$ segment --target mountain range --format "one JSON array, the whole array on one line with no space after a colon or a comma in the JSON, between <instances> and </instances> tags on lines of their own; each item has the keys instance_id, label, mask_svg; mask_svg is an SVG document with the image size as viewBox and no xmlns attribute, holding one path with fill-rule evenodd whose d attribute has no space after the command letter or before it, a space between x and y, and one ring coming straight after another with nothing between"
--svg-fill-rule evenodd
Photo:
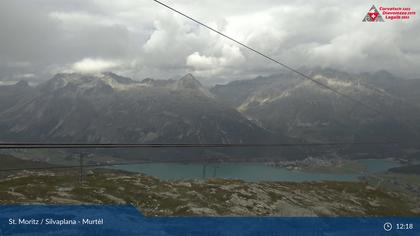
<instances>
[{"instance_id":1,"label":"mountain range","mask_svg":"<svg viewBox=\"0 0 420 236\"><path fill-rule=\"evenodd\" d=\"M1 139L25 142L74 142L97 143L239 143L261 142L282 137L260 127L247 119L236 110L220 102L191 75L187 75L180 79L163 81L148 79L139 82L111 73L104 73L95 75L71 74L58 74L48 81L33 88L21 83L8 87L1 96L9 98L1 105L0 120Z\"/></svg>"},{"instance_id":2,"label":"mountain range","mask_svg":"<svg viewBox=\"0 0 420 236\"><path fill-rule=\"evenodd\" d=\"M333 91L323 88L311 81L303 79L292 74L287 73L266 77L261 77L251 80L235 81L225 85L217 85L210 90L219 98L239 111L250 120L264 128L289 136L303 139L314 142L318 141L385 142L414 140L420 127L418 122L420 118L420 94L418 90L420 86L419 80L406 80L397 78L387 72L383 71L372 74L352 74L330 69L316 69L305 72L312 78L330 87ZM347 97L340 95L344 93Z\"/></svg>"},{"instance_id":3,"label":"mountain range","mask_svg":"<svg viewBox=\"0 0 420 236\"><path fill-rule=\"evenodd\" d=\"M248 80L240 80L208 88L204 86L190 73L177 80L157 80L148 78L140 81L117 75L110 72L94 74L64 73L57 74L51 79L36 86L31 86L24 82L0 87L0 142L61 142L84 143L267 143L304 142L405 142L416 140L420 117L420 80L409 80L398 78L384 71L375 73L353 74L331 69L307 69L306 74L339 92L360 101L363 105L356 103L330 90L322 88L311 81L304 80L291 73L285 73Z\"/></svg>"}]
</instances>

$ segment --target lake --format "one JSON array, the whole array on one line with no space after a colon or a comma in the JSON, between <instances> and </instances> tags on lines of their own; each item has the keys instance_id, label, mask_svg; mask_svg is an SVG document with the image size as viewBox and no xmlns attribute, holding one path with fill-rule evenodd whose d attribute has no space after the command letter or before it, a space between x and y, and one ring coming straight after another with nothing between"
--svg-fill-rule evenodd
<instances>
[{"instance_id":1,"label":"lake","mask_svg":"<svg viewBox=\"0 0 420 236\"><path fill-rule=\"evenodd\" d=\"M235 162L217 163L192 163L188 164L174 163L153 163L126 165L120 165L111 168L114 169L142 173L162 179L167 180L192 179L217 178L240 179L246 181L289 181L293 182L314 181L334 180L339 181L355 181L361 176L368 173L374 173L386 171L390 168L400 166L399 163L390 160L378 159L365 159L356 161L364 166L366 171L362 173L319 173L291 170L284 168L268 166L264 163Z\"/></svg>"}]
</instances>

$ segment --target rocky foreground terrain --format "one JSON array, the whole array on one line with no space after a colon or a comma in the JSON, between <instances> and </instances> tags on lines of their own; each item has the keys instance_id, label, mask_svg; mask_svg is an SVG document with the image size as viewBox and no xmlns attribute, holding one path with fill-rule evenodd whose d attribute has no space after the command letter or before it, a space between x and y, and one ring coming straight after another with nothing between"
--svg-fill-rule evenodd
<instances>
[{"instance_id":1,"label":"rocky foreground terrain","mask_svg":"<svg viewBox=\"0 0 420 236\"><path fill-rule=\"evenodd\" d=\"M87 172L83 184L79 183L78 171L47 171L37 172L25 171L7 174L0 181L0 204L24 203L55 204L132 204L140 209L146 215L156 216L189 215L222 215L233 216L264 215L287 216L371 216L420 215L420 201L401 192L394 192L374 187L364 182L309 182L305 183L269 182L250 183L237 180L215 179L201 180L164 181L148 176L117 171L95 169Z\"/></svg>"}]
</instances>

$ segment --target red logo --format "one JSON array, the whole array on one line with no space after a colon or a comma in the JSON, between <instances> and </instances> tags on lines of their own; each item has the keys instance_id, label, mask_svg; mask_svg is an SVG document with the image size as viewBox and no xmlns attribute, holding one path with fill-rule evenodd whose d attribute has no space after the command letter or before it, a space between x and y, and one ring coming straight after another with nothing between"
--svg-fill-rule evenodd
<instances>
[{"instance_id":1,"label":"red logo","mask_svg":"<svg viewBox=\"0 0 420 236\"><path fill-rule=\"evenodd\" d=\"M374 12L369 12L368 14L373 22L374 20L375 22L375 20L379 14L380 13Z\"/></svg>"},{"instance_id":2,"label":"red logo","mask_svg":"<svg viewBox=\"0 0 420 236\"><path fill-rule=\"evenodd\" d=\"M384 21L381 15L375 6L373 5L370 9L366 15L363 20L363 22L382 22Z\"/></svg>"}]
</instances>

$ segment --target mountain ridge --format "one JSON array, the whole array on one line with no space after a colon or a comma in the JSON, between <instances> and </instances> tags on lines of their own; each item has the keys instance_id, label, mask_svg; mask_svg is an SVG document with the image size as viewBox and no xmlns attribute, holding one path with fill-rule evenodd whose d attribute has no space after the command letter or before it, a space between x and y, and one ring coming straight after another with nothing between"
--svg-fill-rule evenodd
<instances>
[{"instance_id":1,"label":"mountain ridge","mask_svg":"<svg viewBox=\"0 0 420 236\"><path fill-rule=\"evenodd\" d=\"M224 85L217 85L210 89L204 86L192 75L188 74L179 79L157 80L149 78L138 81L109 72L97 74L57 74L51 79L35 87L22 84L10 86L0 86L0 97L8 98L0 101L0 141L12 141L106 143L238 143L343 142L401 142L415 140L412 130L404 126L404 119L415 124L420 116L420 108L414 108L405 104L406 99L398 89L390 90L391 84L403 80L385 72L379 72L387 78L381 79L371 75L358 75L332 70L314 70L308 72L315 79L345 94L379 109L384 113L396 114L401 116L394 120L360 106L328 90L321 88L312 82L299 79L295 74L283 73L266 77L260 76L252 80L235 81ZM416 86L400 86L406 90L414 90ZM404 93L416 98L416 93ZM244 153L238 152L234 155L240 156ZM376 147L367 147L370 151Z\"/></svg>"},{"instance_id":2,"label":"mountain ridge","mask_svg":"<svg viewBox=\"0 0 420 236\"><path fill-rule=\"evenodd\" d=\"M34 95L22 102L0 112L0 126L2 139L10 139L46 141L91 142L107 143L116 142L125 142L148 143L152 142L175 143L250 143L267 141L279 137L249 121L234 109L220 102L197 80L191 75L187 75L179 80L169 80L165 82L150 80L137 81L109 73L91 75L79 74L58 74L48 81L33 88Z\"/></svg>"},{"instance_id":3,"label":"mountain ridge","mask_svg":"<svg viewBox=\"0 0 420 236\"><path fill-rule=\"evenodd\" d=\"M381 114L358 105L346 98L319 86L311 81L299 79L294 74L286 73L265 77L258 77L252 80L235 81L224 85L219 85L212 88L211 92L224 102L233 106L248 118L263 127L292 137L315 141L384 141L394 140L394 135L405 140L415 138L415 133L404 124L417 122L420 115L420 109L414 108L407 99L389 88L389 83L406 82L384 71L372 74L352 74L331 69L312 69L305 72L316 80L367 105L381 110ZM376 85L374 81L387 81L388 87ZM378 78L382 74L384 79Z\"/></svg>"}]
</instances>

